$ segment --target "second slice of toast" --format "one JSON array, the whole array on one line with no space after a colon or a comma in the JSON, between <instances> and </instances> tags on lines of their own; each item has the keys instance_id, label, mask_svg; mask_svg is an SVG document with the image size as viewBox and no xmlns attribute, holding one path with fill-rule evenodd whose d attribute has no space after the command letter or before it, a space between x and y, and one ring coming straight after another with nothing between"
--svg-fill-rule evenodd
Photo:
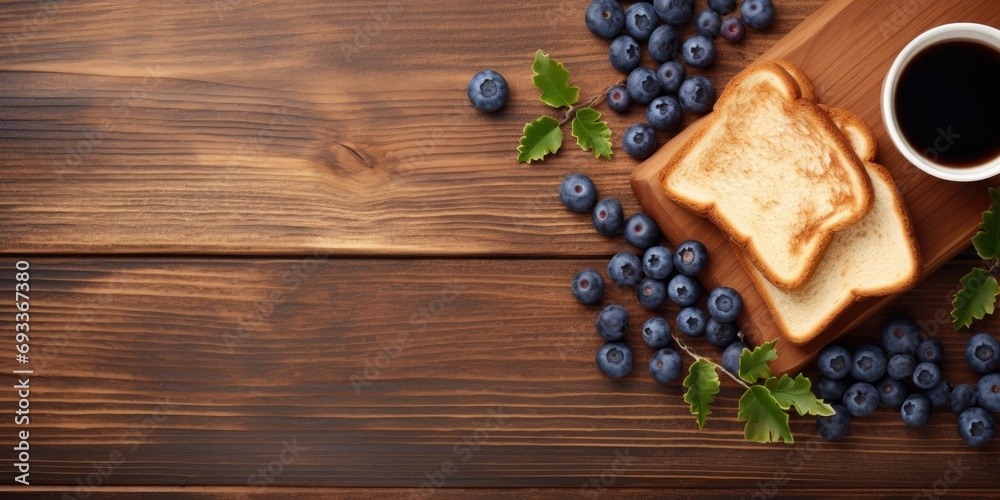
<instances>
[{"instance_id":1,"label":"second slice of toast","mask_svg":"<svg viewBox=\"0 0 1000 500\"><path fill-rule=\"evenodd\" d=\"M742 251L736 248L736 254L750 275L785 338L796 344L803 344L815 338L850 305L864 298L901 292L916 284L921 270L921 257L905 204L888 171L880 165L873 163L876 153L876 145L870 130L856 115L836 108L826 110L841 130L865 165L874 187L874 206L867 216L857 224L836 234L822 262L809 282L797 291L786 291L774 286L757 270Z\"/></svg>"},{"instance_id":2,"label":"second slice of toast","mask_svg":"<svg viewBox=\"0 0 1000 500\"><path fill-rule=\"evenodd\" d=\"M735 77L720 97L706 124L678 150L664 169L661 182L668 197L675 202L713 221L746 256L767 280L777 288L791 290L803 287L816 270L834 235L863 219L873 205L872 185L862 163L836 125L816 102L811 86L803 89L793 74L797 70L787 63L765 62L751 67Z\"/></svg>"}]
</instances>

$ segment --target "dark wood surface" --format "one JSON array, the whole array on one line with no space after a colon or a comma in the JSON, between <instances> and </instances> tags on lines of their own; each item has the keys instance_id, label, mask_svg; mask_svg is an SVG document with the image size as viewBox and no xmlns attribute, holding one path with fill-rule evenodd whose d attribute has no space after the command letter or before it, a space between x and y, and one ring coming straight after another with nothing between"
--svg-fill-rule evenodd
<instances>
[{"instance_id":1,"label":"dark wood surface","mask_svg":"<svg viewBox=\"0 0 1000 500\"><path fill-rule=\"evenodd\" d=\"M699 431L676 386L660 387L642 369L650 354L635 334L629 338L640 368L623 381L605 380L593 366L593 353L601 342L591 329L597 310L576 304L566 290L567 276L580 266L600 266L597 260L463 260L334 259L320 260L41 258L33 259L33 349L32 408L33 485L73 484L95 472L95 465L119 450L125 461L103 480L103 485L247 485L260 468L280 459L285 442L303 448L274 478L273 485L417 487L450 460L458 467L445 486L580 487L615 466L616 452L631 458L614 479L614 486L744 490L784 472L788 488L906 488L933 484L949 461L967 467L957 488L994 486L1000 448L971 449L958 440L953 413L938 414L927 428L915 431L902 425L896 412L885 410L855 422L846 441L828 444L816 438L814 419L792 418L797 446L745 444L735 410L741 389L726 378L706 430ZM951 263L859 329L853 340L870 339L888 315L904 313L931 321L974 259ZM947 355L945 375L954 384L973 380L960 357L966 335L943 331ZM5 485L10 483L11 455L0 455ZM691 347L713 357L719 353L700 338ZM1 305L2 325L9 329L13 307ZM14 407L13 391L1 391L0 405ZM11 345L2 345L0 359L14 359ZM627 303L631 298L616 290L608 299ZM1000 319L990 319L980 329L996 330ZM13 289L13 278L6 272L0 286ZM464 441L481 447L469 452Z\"/></svg>"},{"instance_id":2,"label":"dark wood surface","mask_svg":"<svg viewBox=\"0 0 1000 500\"><path fill-rule=\"evenodd\" d=\"M555 196L560 178L575 170L591 175L603 193L620 197L628 212L638 209L627 180L637 163L620 154L611 163L595 160L566 139L563 153L539 165L516 165L513 152L523 123L549 111L537 99L528 72L532 53L541 47L566 64L585 96L597 95L620 77L606 63L606 42L592 38L581 24L584 1L464 2L172 1L158 2L0 2L0 72L0 290L14 290L13 261L26 258L32 265L31 489L13 488L13 453L0 452L0 495L13 498L85 497L98 482L105 497L171 496L413 497L434 471L452 470L435 497L577 496L608 492L583 486L604 480L628 498L671 493L683 496L909 496L922 494L949 479L947 494L978 498L995 492L1000 448L970 449L959 442L953 414L938 415L927 429L910 431L888 410L857 422L843 443L820 443L811 419L793 418L797 446L744 444L735 412L739 389L726 379L707 429L699 432L676 387L657 387L641 369L649 355L632 334L638 369L624 381L607 381L593 368L595 308L577 305L567 291L570 277L583 266L600 267L625 244L594 235L587 218L566 213ZM853 343L871 339L887 315L904 312L944 330L949 381L969 381L959 361L965 336L938 322L958 279L976 260L965 257L946 266L849 336ZM736 46L721 45L719 62L707 73L718 88L824 3L820 0L781 1L775 27ZM510 106L496 117L474 113L464 97L467 78L486 66L502 71L513 88ZM13 447L15 392L1 390L3 448ZM0 343L0 371L13 370L13 341ZM608 117L616 138L641 112ZM0 329L12 332L14 307L0 304ZM634 299L615 289L606 299L634 305ZM715 349L694 340L698 351L716 357ZM995 332L1000 320L989 319L979 328ZM950 461L961 471L945 477Z\"/></svg>"},{"instance_id":3,"label":"dark wood surface","mask_svg":"<svg viewBox=\"0 0 1000 500\"><path fill-rule=\"evenodd\" d=\"M205 499L230 498L269 498L278 497L293 500L311 500L317 498L334 498L346 500L407 496L413 492L409 489L391 488L337 488L293 487L261 490L244 487L107 487L101 491L100 498L129 499L138 497L153 499L173 499L182 495L186 498ZM474 498L495 499L550 498L587 498L575 489L511 488L456 488L439 490L431 497L437 499L453 499ZM821 495L825 499L911 498L926 494L926 492L915 488L903 489L811 489L805 490L788 488L781 490L781 498L798 499L811 499ZM615 488L612 493L604 492L599 496L627 499L662 497L667 493L664 489L650 488ZM669 491L669 498L721 498L723 492L717 489L684 489ZM994 489L972 489L949 490L946 498L988 498L994 494ZM42 498L54 498L63 490L49 487L38 487L27 493L19 492L19 498L30 500ZM733 494L750 498L756 493L753 489L733 490Z\"/></svg>"},{"instance_id":4,"label":"dark wood surface","mask_svg":"<svg viewBox=\"0 0 1000 500\"><path fill-rule=\"evenodd\" d=\"M889 170L906 203L923 263L922 275L927 276L968 246L981 221L983 208L990 204L987 188L996 184L996 179L967 183L957 183L934 178L909 163L892 143L881 115L881 90L885 76L896 57L909 41L928 29L951 22L975 22L1000 27L1000 10L994 0L928 1L905 23L894 22L892 16L899 7L889 2L872 3L865 0L834 0L827 4L762 55L761 60L783 59L792 62L808 76L823 104L848 110L868 124L877 143L877 162ZM673 156L706 121L699 121L684 130L683 136L663 147L633 172L631 179L637 195L674 243L694 238L704 242L713 257L700 277L707 287L729 286L741 292L746 306L739 319L742 330L755 345L784 337L753 281L741 264L726 236L709 221L672 202L663 191L661 177L665 166ZM778 371L798 372L826 345L852 330L870 315L893 300L891 296L866 297L846 307L819 336L806 342L796 344L784 342L784 356L774 364Z\"/></svg>"},{"instance_id":5,"label":"dark wood surface","mask_svg":"<svg viewBox=\"0 0 1000 500\"><path fill-rule=\"evenodd\" d=\"M627 247L596 235L587 219L569 216L554 196L563 177L574 171L590 174L603 193L620 197L629 213L638 209L627 180L637 163L620 151L620 136L629 124L644 119L642 109L621 117L601 108L611 124L616 145L615 162L597 161L567 136L561 155L530 167L514 162L522 126L542 114L560 114L540 102L531 81L531 58L539 47L566 64L584 100L600 94L623 77L607 61L607 42L591 35L583 25L584 0L504 2L234 0L138 2L60 2L21 36L0 45L0 103L4 110L0 133L3 176L0 185L0 248L13 253L73 253L308 254L317 249L351 255L491 255L602 256ZM766 33L751 33L740 46L721 45L718 63L707 73L719 88L824 2L820 0L784 1L774 27ZM469 77L487 67L506 75L513 93L508 107L496 116L475 112L465 94ZM40 10L36 2L0 2L0 33L18 33Z\"/></svg>"}]
</instances>

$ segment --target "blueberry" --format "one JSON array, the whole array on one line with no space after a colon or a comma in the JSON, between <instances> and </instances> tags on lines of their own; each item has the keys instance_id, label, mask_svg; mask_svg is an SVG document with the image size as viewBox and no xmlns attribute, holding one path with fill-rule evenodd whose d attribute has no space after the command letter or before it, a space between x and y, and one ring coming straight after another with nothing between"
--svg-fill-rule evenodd
<instances>
[{"instance_id":1,"label":"blueberry","mask_svg":"<svg viewBox=\"0 0 1000 500\"><path fill-rule=\"evenodd\" d=\"M911 394L904 402L900 409L901 418L908 427L915 428L919 428L924 426L930 421L932 413L932 406L930 400L922 394Z\"/></svg>"},{"instance_id":2,"label":"blueberry","mask_svg":"<svg viewBox=\"0 0 1000 500\"><path fill-rule=\"evenodd\" d=\"M697 75L686 79L681 85L678 95L679 101L683 109L692 113L703 114L711 111L713 105L715 100L715 92L709 80L705 76Z\"/></svg>"},{"instance_id":3,"label":"blueberry","mask_svg":"<svg viewBox=\"0 0 1000 500\"><path fill-rule=\"evenodd\" d=\"M768 27L773 20L775 14L775 10L771 0L744 0L740 9L740 14L743 21L747 26L757 29L764 29Z\"/></svg>"},{"instance_id":4,"label":"blueberry","mask_svg":"<svg viewBox=\"0 0 1000 500\"><path fill-rule=\"evenodd\" d=\"M737 339L738 329L733 322L719 322L714 318L710 318L707 322L705 329L705 334L708 341L713 345L719 348L724 348Z\"/></svg>"},{"instance_id":5,"label":"blueberry","mask_svg":"<svg viewBox=\"0 0 1000 500\"><path fill-rule=\"evenodd\" d=\"M608 275L613 283L620 286L632 287L639 283L643 278L642 265L638 256L628 252L621 252L612 257L608 266Z\"/></svg>"},{"instance_id":6,"label":"blueberry","mask_svg":"<svg viewBox=\"0 0 1000 500\"><path fill-rule=\"evenodd\" d=\"M720 33L722 20L720 15L717 11L707 9L702 11L696 16L695 25L696 32L701 35L712 38L717 37Z\"/></svg>"},{"instance_id":7,"label":"blueberry","mask_svg":"<svg viewBox=\"0 0 1000 500\"><path fill-rule=\"evenodd\" d=\"M844 406L837 404L831 405L835 412L833 416L821 416L817 417L817 425L818 433L824 440L832 442L838 441L844 438L848 432L851 418L850 414Z\"/></svg>"},{"instance_id":8,"label":"blueberry","mask_svg":"<svg viewBox=\"0 0 1000 500\"><path fill-rule=\"evenodd\" d=\"M958 435L970 446L983 446L989 443L994 436L995 428L995 423L993 417L987 412L981 408L973 407L964 411L959 415L958 422Z\"/></svg>"},{"instance_id":9,"label":"blueberry","mask_svg":"<svg viewBox=\"0 0 1000 500\"><path fill-rule=\"evenodd\" d=\"M587 176L580 174L571 174L565 178L560 188L560 198L565 207L575 212L585 213L590 211L596 202L597 196L597 190L595 185Z\"/></svg>"},{"instance_id":10,"label":"blueberry","mask_svg":"<svg viewBox=\"0 0 1000 500\"><path fill-rule=\"evenodd\" d=\"M661 317L653 317L646 321L643 326L642 333L643 340L646 345L655 349L660 349L669 345L671 341L671 329L668 321Z\"/></svg>"},{"instance_id":11,"label":"blueberry","mask_svg":"<svg viewBox=\"0 0 1000 500\"><path fill-rule=\"evenodd\" d=\"M654 380L662 384L666 385L676 380L680 377L683 366L681 358L677 352L668 348L662 348L655 352L649 363L649 370Z\"/></svg>"},{"instance_id":12,"label":"blueberry","mask_svg":"<svg viewBox=\"0 0 1000 500\"><path fill-rule=\"evenodd\" d=\"M645 279L640 284L636 292L640 303L647 308L654 309L662 305L666 297L665 286L661 281L649 279Z\"/></svg>"},{"instance_id":13,"label":"blueberry","mask_svg":"<svg viewBox=\"0 0 1000 500\"><path fill-rule=\"evenodd\" d=\"M619 71L627 74L639 66L641 57L641 50L636 40L627 35L623 35L614 39L609 46L609 59L612 66Z\"/></svg>"},{"instance_id":14,"label":"blueberry","mask_svg":"<svg viewBox=\"0 0 1000 500\"><path fill-rule=\"evenodd\" d=\"M729 42L736 43L741 42L745 35L745 27L742 21L736 17L729 17L722 21L720 30L721 36Z\"/></svg>"},{"instance_id":15,"label":"blueberry","mask_svg":"<svg viewBox=\"0 0 1000 500\"><path fill-rule=\"evenodd\" d=\"M979 333L969 339L965 352L965 358L970 369L978 373L983 374L989 373L995 370L1000 363L1000 341L991 335L986 333Z\"/></svg>"},{"instance_id":16,"label":"blueberry","mask_svg":"<svg viewBox=\"0 0 1000 500\"><path fill-rule=\"evenodd\" d=\"M889 359L887 370L888 375L894 379L906 381L911 379L914 371L917 365L917 361L912 355L906 354L896 354Z\"/></svg>"},{"instance_id":17,"label":"blueberry","mask_svg":"<svg viewBox=\"0 0 1000 500\"><path fill-rule=\"evenodd\" d=\"M661 25L653 32L648 41L647 49L651 57L655 60L662 63L673 59L680 47L680 38L679 34L673 26L667 25Z\"/></svg>"},{"instance_id":18,"label":"blueberry","mask_svg":"<svg viewBox=\"0 0 1000 500\"><path fill-rule=\"evenodd\" d=\"M682 116L682 110L677 100L669 96L662 96L655 99L648 105L646 113L647 121L653 128L663 131L670 131L675 129L680 124Z\"/></svg>"},{"instance_id":19,"label":"blueberry","mask_svg":"<svg viewBox=\"0 0 1000 500\"><path fill-rule=\"evenodd\" d=\"M943 347L940 341L935 338L929 338L924 340L919 344L917 352L917 357L919 361L940 364L943 359Z\"/></svg>"},{"instance_id":20,"label":"blueberry","mask_svg":"<svg viewBox=\"0 0 1000 500\"><path fill-rule=\"evenodd\" d=\"M924 395L930 400L933 406L949 406L952 391L950 385L945 381L943 380L932 389L924 391Z\"/></svg>"},{"instance_id":21,"label":"blueberry","mask_svg":"<svg viewBox=\"0 0 1000 500\"><path fill-rule=\"evenodd\" d=\"M968 384L960 384L951 391L951 395L949 401L949 405L952 411L956 413L960 413L972 406L976 405L977 399L976 389Z\"/></svg>"},{"instance_id":22,"label":"blueberry","mask_svg":"<svg viewBox=\"0 0 1000 500\"><path fill-rule=\"evenodd\" d=\"M651 217L643 213L637 213L630 216L625 223L625 238L627 242L637 248L645 250L655 245L660 241L661 231Z\"/></svg>"},{"instance_id":23,"label":"blueberry","mask_svg":"<svg viewBox=\"0 0 1000 500\"><path fill-rule=\"evenodd\" d=\"M667 286L667 290L668 296L672 302L682 307L686 307L694 304L698 299L700 295L700 286L694 279L688 276L679 274L673 277L669 282Z\"/></svg>"},{"instance_id":24,"label":"blueberry","mask_svg":"<svg viewBox=\"0 0 1000 500\"><path fill-rule=\"evenodd\" d=\"M977 400L979 405L985 409L993 413L1000 413L1000 372L995 372L984 376L980 379L977 385Z\"/></svg>"},{"instance_id":25,"label":"blueberry","mask_svg":"<svg viewBox=\"0 0 1000 500\"><path fill-rule=\"evenodd\" d=\"M654 129L646 123L638 123L632 125L628 128L623 136L623 149L632 157L638 159L645 159L652 155L657 146L657 138Z\"/></svg>"},{"instance_id":26,"label":"blueberry","mask_svg":"<svg viewBox=\"0 0 1000 500\"><path fill-rule=\"evenodd\" d=\"M816 385L816 396L828 403L841 400L847 388L846 383L842 380L834 380L823 376Z\"/></svg>"},{"instance_id":27,"label":"blueberry","mask_svg":"<svg viewBox=\"0 0 1000 500\"><path fill-rule=\"evenodd\" d=\"M674 268L680 273L689 276L695 276L701 272L707 264L708 256L707 250L701 242L696 240L688 240L683 242L677 247L677 251L674 255Z\"/></svg>"},{"instance_id":28,"label":"blueberry","mask_svg":"<svg viewBox=\"0 0 1000 500\"><path fill-rule=\"evenodd\" d=\"M851 374L854 378L860 381L873 382L883 377L886 373L887 364L888 360L883 350L877 346L871 345L864 345L855 350L852 360Z\"/></svg>"},{"instance_id":29,"label":"blueberry","mask_svg":"<svg viewBox=\"0 0 1000 500\"><path fill-rule=\"evenodd\" d=\"M572 290L573 294L578 301L583 304L593 304L601 300L605 286L604 280L597 271L590 269L584 269L577 274L572 283Z\"/></svg>"},{"instance_id":30,"label":"blueberry","mask_svg":"<svg viewBox=\"0 0 1000 500\"><path fill-rule=\"evenodd\" d=\"M878 405L880 400L877 389L872 385L866 382L857 382L849 387L845 392L843 399L844 406L853 417L860 417L868 415L875 411Z\"/></svg>"},{"instance_id":31,"label":"blueberry","mask_svg":"<svg viewBox=\"0 0 1000 500\"><path fill-rule=\"evenodd\" d=\"M849 350L842 346L836 345L831 345L822 349L818 356L818 366L822 375L833 380L839 380L844 378L850 373L852 364L852 356Z\"/></svg>"},{"instance_id":32,"label":"blueberry","mask_svg":"<svg viewBox=\"0 0 1000 500\"><path fill-rule=\"evenodd\" d=\"M706 68L714 62L716 51L715 46L711 39L703 35L695 35L686 39L683 43L681 49L681 55L685 62L689 65L696 68Z\"/></svg>"},{"instance_id":33,"label":"blueberry","mask_svg":"<svg viewBox=\"0 0 1000 500\"><path fill-rule=\"evenodd\" d=\"M734 289L727 287L719 287L711 291L708 298L707 308L710 316L720 322L726 323L734 321L742 310L743 304L741 295Z\"/></svg>"},{"instance_id":34,"label":"blueberry","mask_svg":"<svg viewBox=\"0 0 1000 500\"><path fill-rule=\"evenodd\" d=\"M668 248L661 246L653 246L646 250L642 260L642 265L644 274L653 279L663 280L669 276L673 271L672 253Z\"/></svg>"},{"instance_id":35,"label":"blueberry","mask_svg":"<svg viewBox=\"0 0 1000 500\"><path fill-rule=\"evenodd\" d=\"M607 102L609 108L618 113L626 113L632 105L632 100L626 88L621 85L615 85L608 90L607 95Z\"/></svg>"},{"instance_id":36,"label":"blueberry","mask_svg":"<svg viewBox=\"0 0 1000 500\"><path fill-rule=\"evenodd\" d=\"M595 229L599 234L606 235L613 235L621 232L624 223L622 205L614 198L604 198L597 202L593 209L592 218L592 222Z\"/></svg>"},{"instance_id":37,"label":"blueberry","mask_svg":"<svg viewBox=\"0 0 1000 500\"><path fill-rule=\"evenodd\" d=\"M686 74L684 67L680 62L674 61L665 61L656 71L656 76L663 92L673 94L677 93L681 85L685 78Z\"/></svg>"},{"instance_id":38,"label":"blueberry","mask_svg":"<svg viewBox=\"0 0 1000 500\"><path fill-rule=\"evenodd\" d=\"M467 89L467 93L470 100L477 109L486 112L494 112L502 108L505 104L507 100L509 92L508 86L506 80L497 72L490 70L484 70L473 76L468 85Z\"/></svg>"},{"instance_id":39,"label":"blueberry","mask_svg":"<svg viewBox=\"0 0 1000 500\"><path fill-rule=\"evenodd\" d=\"M742 352L745 347L739 340L731 344L724 350L722 358L722 365L725 370L731 374L738 376L739 368L739 359Z\"/></svg>"},{"instance_id":40,"label":"blueberry","mask_svg":"<svg viewBox=\"0 0 1000 500\"><path fill-rule=\"evenodd\" d=\"M631 351L625 343L621 342L608 342L599 349L596 355L596 362L599 369L603 374L611 378L622 378L631 372L633 367L633 356Z\"/></svg>"},{"instance_id":41,"label":"blueberry","mask_svg":"<svg viewBox=\"0 0 1000 500\"><path fill-rule=\"evenodd\" d=\"M621 340L625 336L628 327L629 315L628 311L623 306L612 304L604 308L599 315L596 322L596 328L597 332L604 340L611 341Z\"/></svg>"},{"instance_id":42,"label":"blueberry","mask_svg":"<svg viewBox=\"0 0 1000 500\"><path fill-rule=\"evenodd\" d=\"M708 4L711 9L716 12L720 14L727 14L735 10L736 4L736 0L708 0Z\"/></svg>"},{"instance_id":43,"label":"blueberry","mask_svg":"<svg viewBox=\"0 0 1000 500\"><path fill-rule=\"evenodd\" d=\"M646 41L659 24L659 18L651 4L639 2L632 5L625 12L625 31L637 41Z\"/></svg>"},{"instance_id":44,"label":"blueberry","mask_svg":"<svg viewBox=\"0 0 1000 500\"><path fill-rule=\"evenodd\" d=\"M651 102L660 94L661 90L654 71L652 69L644 67L637 67L629 75L627 79L627 88L631 97L634 102L645 106Z\"/></svg>"},{"instance_id":45,"label":"blueberry","mask_svg":"<svg viewBox=\"0 0 1000 500\"><path fill-rule=\"evenodd\" d=\"M693 12L694 0L654 0L654 6L655 10L661 20L669 25L679 26L687 24L691 17Z\"/></svg>"},{"instance_id":46,"label":"blueberry","mask_svg":"<svg viewBox=\"0 0 1000 500\"><path fill-rule=\"evenodd\" d=\"M885 407L894 408L899 408L904 401L907 395L907 390L904 383L886 376L876 386L879 392L880 405Z\"/></svg>"},{"instance_id":47,"label":"blueberry","mask_svg":"<svg viewBox=\"0 0 1000 500\"><path fill-rule=\"evenodd\" d=\"M900 318L887 321L883 326L881 333L881 345L888 355L904 354L915 355L921 342L919 330L916 324L910 320L905 318Z\"/></svg>"},{"instance_id":48,"label":"blueberry","mask_svg":"<svg viewBox=\"0 0 1000 500\"><path fill-rule=\"evenodd\" d=\"M695 307L684 307L678 314L676 321L679 330L686 335L693 337L697 337L704 334L706 326L706 318L704 313L699 309Z\"/></svg>"},{"instance_id":49,"label":"blueberry","mask_svg":"<svg viewBox=\"0 0 1000 500\"><path fill-rule=\"evenodd\" d=\"M617 1L611 0L593 0L585 11L585 19L587 27L593 34L602 38L611 39L615 37L621 32L625 25L625 14L622 8Z\"/></svg>"},{"instance_id":50,"label":"blueberry","mask_svg":"<svg viewBox=\"0 0 1000 500\"><path fill-rule=\"evenodd\" d=\"M912 378L914 385L920 389L926 390L931 389L938 385L941 381L941 375L940 368L935 364L928 362L924 362L917 365L914 371Z\"/></svg>"}]
</instances>

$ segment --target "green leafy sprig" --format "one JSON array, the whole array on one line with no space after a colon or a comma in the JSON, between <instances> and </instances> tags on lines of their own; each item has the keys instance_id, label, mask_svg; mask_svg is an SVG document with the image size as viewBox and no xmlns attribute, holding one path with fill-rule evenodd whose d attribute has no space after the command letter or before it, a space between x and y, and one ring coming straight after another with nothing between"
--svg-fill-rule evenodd
<instances>
[{"instance_id":1,"label":"green leafy sprig","mask_svg":"<svg viewBox=\"0 0 1000 500\"><path fill-rule=\"evenodd\" d=\"M982 221L977 234L973 236L972 242L979 256L990 263L990 269L975 268L959 281L962 286L953 298L951 314L955 330L971 326L972 322L994 313L997 297L1000 292L1000 285L994 275L1000 270L1000 191L990 187L991 207L982 214Z\"/></svg>"},{"instance_id":2,"label":"green leafy sprig","mask_svg":"<svg viewBox=\"0 0 1000 500\"><path fill-rule=\"evenodd\" d=\"M800 416L809 415L831 416L835 413L832 407L813 394L810 380L801 373L794 378L787 375L774 376L768 363L777 359L776 341L771 341L752 350L744 348L740 356L739 373L735 374L722 370L747 390L739 400L738 419L746 423L744 434L746 442L768 443L782 441L789 444L794 443L789 424L788 410L793 408ZM674 337L679 347L696 360L689 368L689 372L682 384L685 389L684 401L690 404L690 411L696 418L700 429L704 428L715 395L719 393L721 384L717 373L718 365L711 361L698 355L680 340Z\"/></svg>"},{"instance_id":3,"label":"green leafy sprig","mask_svg":"<svg viewBox=\"0 0 1000 500\"><path fill-rule=\"evenodd\" d=\"M564 119L560 120L547 116L543 116L525 125L518 149L518 161L524 163L544 160L546 156L556 153L561 148L563 138L562 125L572 120L571 132L580 147L585 151L593 151L596 158L610 159L612 155L611 132L606 122L601 120L601 113L592 108L603 96L594 98L579 108L574 108L579 99L579 87L569 85L570 72L560 63L538 49L532 65L533 75L532 82L541 92L539 99L547 105L557 108L569 108Z\"/></svg>"}]
</instances>

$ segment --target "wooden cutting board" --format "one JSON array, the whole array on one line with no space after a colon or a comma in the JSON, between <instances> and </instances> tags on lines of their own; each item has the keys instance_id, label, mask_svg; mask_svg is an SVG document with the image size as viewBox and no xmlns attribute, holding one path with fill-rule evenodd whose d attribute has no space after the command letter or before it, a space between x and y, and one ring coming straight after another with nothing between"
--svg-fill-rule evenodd
<instances>
[{"instance_id":1,"label":"wooden cutting board","mask_svg":"<svg viewBox=\"0 0 1000 500\"><path fill-rule=\"evenodd\" d=\"M761 56L760 60L785 59L797 64L811 79L823 104L847 109L860 116L873 130L878 144L878 161L891 171L908 205L924 259L924 278L969 245L970 238L976 231L983 211L990 205L986 187L996 184L997 178L975 183L952 183L929 176L907 162L890 141L881 116L879 100L883 80L897 54L913 38L932 27L953 22L973 22L1000 27L1000 4L995 0L909 0L878 2L863 0L835 0L827 4ZM671 244L694 238L704 242L710 253L709 265L700 278L708 289L722 285L736 288L744 297L745 309L738 321L749 342L755 345L781 337L778 327L723 234L712 223L667 200L658 183L659 175L666 162L691 134L704 122L700 119L685 129L635 170L630 181L643 207L656 219ZM866 299L849 308L816 340L801 346L779 341L779 358L772 366L779 372L796 371L811 361L822 347L846 333L893 300L894 296ZM950 311L950 297L941 296L941 311L929 311L923 320L931 324L928 334L951 331L951 326L941 318ZM858 332L876 339L879 332Z\"/></svg>"}]
</instances>

